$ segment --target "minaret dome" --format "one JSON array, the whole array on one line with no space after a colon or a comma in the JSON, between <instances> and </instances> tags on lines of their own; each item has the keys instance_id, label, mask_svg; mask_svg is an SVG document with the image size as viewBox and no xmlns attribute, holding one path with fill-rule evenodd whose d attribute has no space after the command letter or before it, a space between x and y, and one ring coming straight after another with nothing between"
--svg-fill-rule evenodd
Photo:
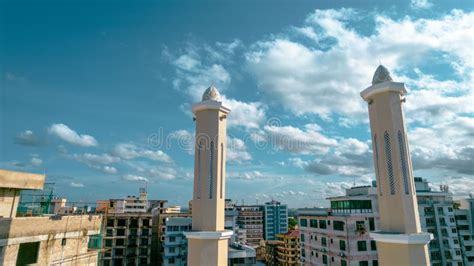
<instances>
[{"instance_id":1,"label":"minaret dome","mask_svg":"<svg viewBox=\"0 0 474 266\"><path fill-rule=\"evenodd\" d=\"M211 100L217 101L220 99L220 95L217 89L214 85L212 85L207 89L205 91L202 97L202 101Z\"/></svg>"},{"instance_id":2,"label":"minaret dome","mask_svg":"<svg viewBox=\"0 0 474 266\"><path fill-rule=\"evenodd\" d=\"M390 73L383 65L379 65L376 70L373 77L372 81L372 85L388 81L393 81L390 75Z\"/></svg>"}]
</instances>

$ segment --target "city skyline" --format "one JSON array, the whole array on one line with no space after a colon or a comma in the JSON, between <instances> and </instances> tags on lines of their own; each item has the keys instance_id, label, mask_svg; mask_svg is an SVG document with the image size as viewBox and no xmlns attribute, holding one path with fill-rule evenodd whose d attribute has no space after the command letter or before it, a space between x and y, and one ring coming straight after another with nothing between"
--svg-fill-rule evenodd
<instances>
[{"instance_id":1,"label":"city skyline","mask_svg":"<svg viewBox=\"0 0 474 266\"><path fill-rule=\"evenodd\" d=\"M187 3L152 2L104 4L59 4L52 1L47 5L18 5L8 2L2 3L5 23L1 34L6 40L2 49L2 118L0 166L7 169L45 173L47 182L56 182L56 194L78 201L94 202L102 198L119 198L132 193L147 183L150 198L168 199L171 204L186 206L192 197L194 125L190 105L199 101L203 91L213 83L218 88L226 105L230 106L227 160L227 198L251 203L277 200L288 203L289 207L311 207L327 197L340 195L354 183L365 186L375 179L366 106L357 93L369 86L376 67L381 63L389 69L394 80L407 83L408 95L405 111L415 176L427 177L435 188L441 183L448 184L455 196L466 197L474 185L472 133L474 129L471 46L474 15L469 1L456 3L425 1L408 1L393 5L370 2L331 6L327 3L317 2L296 7L294 13L288 14L285 5L272 7L265 15L261 11L269 6L253 3L254 12L247 12L248 3L227 3L233 7L233 16L223 16L229 7L215 2ZM216 26L214 21L225 21Z\"/></svg>"}]
</instances>

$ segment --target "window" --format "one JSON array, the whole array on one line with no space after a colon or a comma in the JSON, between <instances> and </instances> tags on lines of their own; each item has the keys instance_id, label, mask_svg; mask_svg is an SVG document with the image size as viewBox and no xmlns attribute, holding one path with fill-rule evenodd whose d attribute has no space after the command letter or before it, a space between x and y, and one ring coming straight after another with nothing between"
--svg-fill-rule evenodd
<instances>
[{"instance_id":1,"label":"window","mask_svg":"<svg viewBox=\"0 0 474 266\"><path fill-rule=\"evenodd\" d=\"M366 241L357 241L358 252L359 251L367 251L367 245Z\"/></svg>"},{"instance_id":2,"label":"window","mask_svg":"<svg viewBox=\"0 0 474 266\"><path fill-rule=\"evenodd\" d=\"M310 219L310 227L314 228L318 228L318 220L314 219Z\"/></svg>"},{"instance_id":3,"label":"window","mask_svg":"<svg viewBox=\"0 0 474 266\"><path fill-rule=\"evenodd\" d=\"M369 227L370 231L374 231L375 229L375 224L374 219L373 217L369 217Z\"/></svg>"},{"instance_id":4,"label":"window","mask_svg":"<svg viewBox=\"0 0 474 266\"><path fill-rule=\"evenodd\" d=\"M143 219L142 221L142 225L145 226L150 226L150 219Z\"/></svg>"},{"instance_id":5,"label":"window","mask_svg":"<svg viewBox=\"0 0 474 266\"><path fill-rule=\"evenodd\" d=\"M339 246L341 251L345 251L346 249L346 244L345 240L339 240Z\"/></svg>"},{"instance_id":6,"label":"window","mask_svg":"<svg viewBox=\"0 0 474 266\"><path fill-rule=\"evenodd\" d=\"M116 246L123 246L124 244L124 239L116 239Z\"/></svg>"},{"instance_id":7,"label":"window","mask_svg":"<svg viewBox=\"0 0 474 266\"><path fill-rule=\"evenodd\" d=\"M376 245L376 241L372 240L371 240L370 244L371 242L371 249L372 251L376 251L377 249Z\"/></svg>"},{"instance_id":8,"label":"window","mask_svg":"<svg viewBox=\"0 0 474 266\"><path fill-rule=\"evenodd\" d=\"M117 229L117 236L125 236L125 229Z\"/></svg>"},{"instance_id":9,"label":"window","mask_svg":"<svg viewBox=\"0 0 474 266\"><path fill-rule=\"evenodd\" d=\"M405 194L409 194L408 178L407 163L406 157L405 154L405 145L401 131L399 129L398 134L398 142L399 146L400 158L401 169L403 177L404 184Z\"/></svg>"},{"instance_id":10,"label":"window","mask_svg":"<svg viewBox=\"0 0 474 266\"><path fill-rule=\"evenodd\" d=\"M113 227L114 225L114 220L112 219L107 219L107 226L109 227Z\"/></svg>"},{"instance_id":11,"label":"window","mask_svg":"<svg viewBox=\"0 0 474 266\"><path fill-rule=\"evenodd\" d=\"M460 250L455 250L456 255L458 256L462 255L461 254Z\"/></svg>"},{"instance_id":12,"label":"window","mask_svg":"<svg viewBox=\"0 0 474 266\"><path fill-rule=\"evenodd\" d=\"M347 266L347 262L345 260L341 260L341 266Z\"/></svg>"},{"instance_id":13,"label":"window","mask_svg":"<svg viewBox=\"0 0 474 266\"><path fill-rule=\"evenodd\" d=\"M390 190L390 192L393 196L395 193L395 183L393 171L392 159L391 154L391 150L390 137L387 131L386 130L384 134L385 148L385 152L387 168L389 180Z\"/></svg>"},{"instance_id":14,"label":"window","mask_svg":"<svg viewBox=\"0 0 474 266\"><path fill-rule=\"evenodd\" d=\"M457 233L457 229L456 228L452 228L452 233Z\"/></svg>"},{"instance_id":15,"label":"window","mask_svg":"<svg viewBox=\"0 0 474 266\"><path fill-rule=\"evenodd\" d=\"M175 259L176 258L172 257L168 259L168 263L170 264L174 264L175 263Z\"/></svg>"},{"instance_id":16,"label":"window","mask_svg":"<svg viewBox=\"0 0 474 266\"><path fill-rule=\"evenodd\" d=\"M115 256L120 256L124 255L124 249L121 248L119 249L116 248L115 250L114 248Z\"/></svg>"},{"instance_id":17,"label":"window","mask_svg":"<svg viewBox=\"0 0 474 266\"><path fill-rule=\"evenodd\" d=\"M176 237L174 236L170 236L169 238L169 242L175 242L176 241Z\"/></svg>"},{"instance_id":18,"label":"window","mask_svg":"<svg viewBox=\"0 0 474 266\"><path fill-rule=\"evenodd\" d=\"M372 264L374 266L378 266L378 260L374 260Z\"/></svg>"},{"instance_id":19,"label":"window","mask_svg":"<svg viewBox=\"0 0 474 266\"><path fill-rule=\"evenodd\" d=\"M37 263L39 247L41 242L37 241L39 242L20 243L17 258L17 265L26 265L33 264Z\"/></svg>"},{"instance_id":20,"label":"window","mask_svg":"<svg viewBox=\"0 0 474 266\"><path fill-rule=\"evenodd\" d=\"M149 229L142 229L142 235L147 236L149 235Z\"/></svg>"},{"instance_id":21,"label":"window","mask_svg":"<svg viewBox=\"0 0 474 266\"><path fill-rule=\"evenodd\" d=\"M112 247L112 239L106 239L105 242L105 247Z\"/></svg>"},{"instance_id":22,"label":"window","mask_svg":"<svg viewBox=\"0 0 474 266\"><path fill-rule=\"evenodd\" d=\"M327 260L327 256L325 255L323 255L323 264L326 265L327 265L328 261Z\"/></svg>"},{"instance_id":23,"label":"window","mask_svg":"<svg viewBox=\"0 0 474 266\"><path fill-rule=\"evenodd\" d=\"M113 236L113 229L107 229L106 232L106 236Z\"/></svg>"},{"instance_id":24,"label":"window","mask_svg":"<svg viewBox=\"0 0 474 266\"><path fill-rule=\"evenodd\" d=\"M326 229L326 220L319 220L319 227L322 229Z\"/></svg>"},{"instance_id":25,"label":"window","mask_svg":"<svg viewBox=\"0 0 474 266\"><path fill-rule=\"evenodd\" d=\"M117 221L117 225L120 226L126 226L126 220L124 219L120 219L118 220Z\"/></svg>"},{"instance_id":26,"label":"window","mask_svg":"<svg viewBox=\"0 0 474 266\"><path fill-rule=\"evenodd\" d=\"M363 221L356 221L356 230L358 231L365 230L365 222Z\"/></svg>"},{"instance_id":27,"label":"window","mask_svg":"<svg viewBox=\"0 0 474 266\"><path fill-rule=\"evenodd\" d=\"M344 231L344 224L346 224L342 221L335 221L334 220L333 225L334 230L340 231Z\"/></svg>"},{"instance_id":28,"label":"window","mask_svg":"<svg viewBox=\"0 0 474 266\"><path fill-rule=\"evenodd\" d=\"M321 237L321 245L323 246L327 246L327 239L325 237Z\"/></svg>"},{"instance_id":29,"label":"window","mask_svg":"<svg viewBox=\"0 0 474 266\"><path fill-rule=\"evenodd\" d=\"M300 226L303 227L307 227L307 219L300 219Z\"/></svg>"},{"instance_id":30,"label":"window","mask_svg":"<svg viewBox=\"0 0 474 266\"><path fill-rule=\"evenodd\" d=\"M130 219L130 227L138 227L138 219Z\"/></svg>"},{"instance_id":31,"label":"window","mask_svg":"<svg viewBox=\"0 0 474 266\"><path fill-rule=\"evenodd\" d=\"M453 208L452 207L448 207L448 212L453 212Z\"/></svg>"},{"instance_id":32,"label":"window","mask_svg":"<svg viewBox=\"0 0 474 266\"><path fill-rule=\"evenodd\" d=\"M360 261L359 264L359 266L369 266L368 261Z\"/></svg>"},{"instance_id":33,"label":"window","mask_svg":"<svg viewBox=\"0 0 474 266\"><path fill-rule=\"evenodd\" d=\"M168 249L170 253L174 253L175 251L175 247L169 247Z\"/></svg>"}]
</instances>

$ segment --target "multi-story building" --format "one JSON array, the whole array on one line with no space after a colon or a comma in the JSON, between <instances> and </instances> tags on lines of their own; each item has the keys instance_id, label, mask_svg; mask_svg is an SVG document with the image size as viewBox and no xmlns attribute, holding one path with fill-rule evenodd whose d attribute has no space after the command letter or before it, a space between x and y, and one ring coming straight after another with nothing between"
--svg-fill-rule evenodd
<instances>
[{"instance_id":1,"label":"multi-story building","mask_svg":"<svg viewBox=\"0 0 474 266\"><path fill-rule=\"evenodd\" d=\"M474 265L474 199L470 194L470 198L464 199L456 203L454 211L456 220L456 227L458 231L459 236L461 245L461 252L463 256L463 261L464 265Z\"/></svg>"},{"instance_id":2,"label":"multi-story building","mask_svg":"<svg viewBox=\"0 0 474 266\"><path fill-rule=\"evenodd\" d=\"M183 266L187 264L187 256L188 244L184 232L191 231L192 225L192 218L188 217L166 217L165 220L165 230L163 234L164 241L162 241L162 265L166 266L171 265L183 265Z\"/></svg>"},{"instance_id":3,"label":"multi-story building","mask_svg":"<svg viewBox=\"0 0 474 266\"><path fill-rule=\"evenodd\" d=\"M240 212L236 209L235 204L232 203L230 199L226 199L225 204L225 215L224 228L227 230L233 231L233 235L231 236L230 243L236 243L245 244L246 242L246 230L241 228L238 223L237 220L239 213Z\"/></svg>"},{"instance_id":4,"label":"multi-story building","mask_svg":"<svg viewBox=\"0 0 474 266\"><path fill-rule=\"evenodd\" d=\"M329 198L331 207L327 208L299 209L298 214L300 234L301 258L302 265L339 265L343 266L352 265L378 265L376 242L370 239L369 231L373 231L378 228L378 214L376 188L371 186L363 186L361 187L354 187L346 190L346 195L344 196Z\"/></svg>"},{"instance_id":5,"label":"multi-story building","mask_svg":"<svg viewBox=\"0 0 474 266\"><path fill-rule=\"evenodd\" d=\"M233 243L229 245L228 250L228 266L249 266L256 265L256 250L253 248L249 246L237 243Z\"/></svg>"},{"instance_id":6,"label":"multi-story building","mask_svg":"<svg viewBox=\"0 0 474 266\"><path fill-rule=\"evenodd\" d=\"M251 205L247 206L235 206L239 213L237 219L237 223L242 229L246 230L246 244L251 245L249 246L255 247L259 246L261 241L263 240L264 225L263 224L263 207L259 205Z\"/></svg>"},{"instance_id":7,"label":"multi-story building","mask_svg":"<svg viewBox=\"0 0 474 266\"><path fill-rule=\"evenodd\" d=\"M45 176L29 173L0 170L0 265L97 265L98 247L92 246L91 237L99 234L101 225L101 215L49 215L45 216L36 212L33 217L16 217L20 190L43 190Z\"/></svg>"},{"instance_id":8,"label":"multi-story building","mask_svg":"<svg viewBox=\"0 0 474 266\"><path fill-rule=\"evenodd\" d=\"M162 256L161 265L174 265L183 266L187 265L187 252L188 250L186 237L184 236L184 232L191 231L192 218L190 214L186 213L182 213L183 216L169 216L172 214L162 214L167 216L162 224L163 231L162 236L162 247L161 252ZM251 247L234 242L229 242L228 255L228 265L255 265L256 261L255 249L251 248Z\"/></svg>"},{"instance_id":9,"label":"multi-story building","mask_svg":"<svg viewBox=\"0 0 474 266\"><path fill-rule=\"evenodd\" d=\"M152 241L152 213L107 213L104 218L103 233L104 231L101 258L101 265L151 265Z\"/></svg>"},{"instance_id":10,"label":"multi-story building","mask_svg":"<svg viewBox=\"0 0 474 266\"><path fill-rule=\"evenodd\" d=\"M434 237L429 244L429 253L432 266L451 265L463 265L463 261L460 232L458 232L453 199L446 186L442 186L440 191L432 191L427 181L419 177L415 177L416 192L418 204L420 221L423 231L431 233Z\"/></svg>"},{"instance_id":11,"label":"multi-story building","mask_svg":"<svg viewBox=\"0 0 474 266\"><path fill-rule=\"evenodd\" d=\"M104 213L102 251L100 255L100 265L120 265L124 264L131 265L150 265L159 259L157 252L151 252L158 249L158 215L163 212L165 201L161 200L147 200L147 191L141 187L139 196L128 196L124 199L114 199L97 201L97 211Z\"/></svg>"},{"instance_id":12,"label":"multi-story building","mask_svg":"<svg viewBox=\"0 0 474 266\"><path fill-rule=\"evenodd\" d=\"M299 240L300 234L299 230L292 230L284 234L278 234L276 239L280 242L277 249L277 255L278 265L287 266L293 266L300 265L300 249Z\"/></svg>"},{"instance_id":13,"label":"multi-story building","mask_svg":"<svg viewBox=\"0 0 474 266\"><path fill-rule=\"evenodd\" d=\"M157 224L156 229L157 227L157 237L158 239L156 248L154 250L158 251L153 253L156 255L156 259L154 258L152 259L158 261L160 265L164 263L165 245L168 222L170 221L173 222L173 219L177 219L180 221L184 221L184 219L188 219L192 221L191 219L192 215L191 213L184 212L182 213L162 213L158 215ZM180 265L179 263L175 265ZM186 262L186 260L183 261Z\"/></svg>"},{"instance_id":14,"label":"multi-story building","mask_svg":"<svg viewBox=\"0 0 474 266\"><path fill-rule=\"evenodd\" d=\"M275 240L277 234L282 234L288 232L288 212L287 205L281 203L277 201L271 200L273 201L268 202L263 206L264 214L264 240Z\"/></svg>"}]
</instances>

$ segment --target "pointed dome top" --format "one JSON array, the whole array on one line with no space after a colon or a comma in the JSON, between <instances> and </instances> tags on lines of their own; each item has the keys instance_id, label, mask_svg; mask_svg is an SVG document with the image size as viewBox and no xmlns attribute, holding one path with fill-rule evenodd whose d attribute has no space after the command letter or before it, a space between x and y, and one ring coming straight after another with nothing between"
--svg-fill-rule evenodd
<instances>
[{"instance_id":1,"label":"pointed dome top","mask_svg":"<svg viewBox=\"0 0 474 266\"><path fill-rule=\"evenodd\" d=\"M202 97L202 101L210 100L214 100L215 101L219 100L220 96L220 95L217 89L214 85L211 85L204 93Z\"/></svg>"},{"instance_id":2,"label":"pointed dome top","mask_svg":"<svg viewBox=\"0 0 474 266\"><path fill-rule=\"evenodd\" d=\"M376 70L373 77L372 81L372 85L388 81L393 81L388 70L383 65L379 65Z\"/></svg>"}]
</instances>

